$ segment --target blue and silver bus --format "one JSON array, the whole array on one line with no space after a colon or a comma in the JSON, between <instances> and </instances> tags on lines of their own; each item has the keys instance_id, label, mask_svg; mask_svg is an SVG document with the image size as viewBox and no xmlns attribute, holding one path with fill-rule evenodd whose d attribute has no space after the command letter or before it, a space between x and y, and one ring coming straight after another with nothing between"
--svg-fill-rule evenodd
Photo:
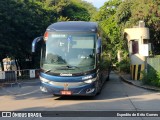
<instances>
[{"instance_id":1,"label":"blue and silver bus","mask_svg":"<svg viewBox=\"0 0 160 120\"><path fill-rule=\"evenodd\" d=\"M40 75L40 79L42 84L40 88L44 92L49 92L55 95L61 95L59 96L68 95L77 95L90 96L94 96L100 92L104 82L109 76L109 66L104 69L108 72L103 72L100 66L104 66L102 62L102 43L98 33L98 25L94 22L72 21L66 22L59 22L52 24L47 28L45 33L43 37L37 37L32 43L32 52L35 52L35 46L39 41L43 41L41 53L40 70L41 68Z\"/></svg>"}]
</instances>

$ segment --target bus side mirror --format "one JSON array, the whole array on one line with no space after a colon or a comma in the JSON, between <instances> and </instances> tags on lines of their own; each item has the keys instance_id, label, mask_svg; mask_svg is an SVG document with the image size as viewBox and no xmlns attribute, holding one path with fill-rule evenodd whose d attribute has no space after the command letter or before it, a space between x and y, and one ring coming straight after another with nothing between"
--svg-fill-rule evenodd
<instances>
[{"instance_id":1,"label":"bus side mirror","mask_svg":"<svg viewBox=\"0 0 160 120\"><path fill-rule=\"evenodd\" d=\"M36 38L35 38L32 43L32 52L35 52L36 47L37 43L43 40L43 36L41 36Z\"/></svg>"},{"instance_id":2,"label":"bus side mirror","mask_svg":"<svg viewBox=\"0 0 160 120\"><path fill-rule=\"evenodd\" d=\"M101 45L102 47L101 43L101 39L99 38L96 43L96 53L99 54L101 53L101 47L102 49Z\"/></svg>"}]
</instances>

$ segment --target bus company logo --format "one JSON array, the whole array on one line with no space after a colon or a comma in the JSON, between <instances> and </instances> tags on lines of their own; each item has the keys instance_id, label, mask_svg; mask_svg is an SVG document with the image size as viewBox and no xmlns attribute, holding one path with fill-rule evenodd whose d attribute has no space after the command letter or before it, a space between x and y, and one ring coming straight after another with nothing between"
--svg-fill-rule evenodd
<instances>
[{"instance_id":1,"label":"bus company logo","mask_svg":"<svg viewBox=\"0 0 160 120\"><path fill-rule=\"evenodd\" d=\"M64 90L68 90L69 83L68 85L68 83L64 83Z\"/></svg>"}]
</instances>

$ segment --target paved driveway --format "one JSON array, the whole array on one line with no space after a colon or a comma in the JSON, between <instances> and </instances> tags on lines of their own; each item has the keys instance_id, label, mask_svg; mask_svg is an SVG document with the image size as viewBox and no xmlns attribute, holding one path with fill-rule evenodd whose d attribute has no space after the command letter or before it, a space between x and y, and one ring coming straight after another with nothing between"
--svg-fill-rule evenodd
<instances>
[{"instance_id":1,"label":"paved driveway","mask_svg":"<svg viewBox=\"0 0 160 120\"><path fill-rule=\"evenodd\" d=\"M111 71L110 80L111 81L107 81L104 86L101 94L95 97L56 97L52 95L44 93L42 93L39 89L40 84L39 81L38 81L34 83L28 83L22 84L21 88L17 86L12 87L0 88L0 111L103 111L101 112L108 111L120 111L118 112L125 111L160 111L160 93L147 90L130 85L121 81L116 73L112 72ZM56 119L60 120L63 119L67 120L78 119L84 120L83 119L89 120L87 119L98 120L96 119L105 120L136 120L151 120L151 119L155 120L160 118L156 117L142 117L144 116L138 117L125 117L121 118L120 116L118 117L83 117L83 113L79 113L78 117L66 117L68 118L61 117L57 114L58 117L53 117L52 119ZM34 120L44 119L45 120L47 118L26 118L23 120L27 119ZM91 113L94 114L98 114L98 112L96 113ZM47 119L50 119L48 116ZM0 118L0 119L4 119L5 118ZM60 115L62 115L62 116L66 113ZM75 114L77 113L72 112Z\"/></svg>"}]
</instances>

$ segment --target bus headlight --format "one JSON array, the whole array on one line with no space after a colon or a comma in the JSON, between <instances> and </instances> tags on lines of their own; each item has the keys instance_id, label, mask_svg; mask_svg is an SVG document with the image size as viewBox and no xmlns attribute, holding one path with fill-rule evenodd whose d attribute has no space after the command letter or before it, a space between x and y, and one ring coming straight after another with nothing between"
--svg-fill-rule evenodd
<instances>
[{"instance_id":1,"label":"bus headlight","mask_svg":"<svg viewBox=\"0 0 160 120\"><path fill-rule=\"evenodd\" d=\"M89 84L94 82L94 80L95 82L97 78L92 78L94 79L89 79L85 81L84 82Z\"/></svg>"},{"instance_id":2,"label":"bus headlight","mask_svg":"<svg viewBox=\"0 0 160 120\"><path fill-rule=\"evenodd\" d=\"M45 83L49 83L50 81L42 77L40 77L41 82Z\"/></svg>"},{"instance_id":3,"label":"bus headlight","mask_svg":"<svg viewBox=\"0 0 160 120\"><path fill-rule=\"evenodd\" d=\"M55 85L53 84L55 83L42 77L40 77L41 82L44 83Z\"/></svg>"}]
</instances>

